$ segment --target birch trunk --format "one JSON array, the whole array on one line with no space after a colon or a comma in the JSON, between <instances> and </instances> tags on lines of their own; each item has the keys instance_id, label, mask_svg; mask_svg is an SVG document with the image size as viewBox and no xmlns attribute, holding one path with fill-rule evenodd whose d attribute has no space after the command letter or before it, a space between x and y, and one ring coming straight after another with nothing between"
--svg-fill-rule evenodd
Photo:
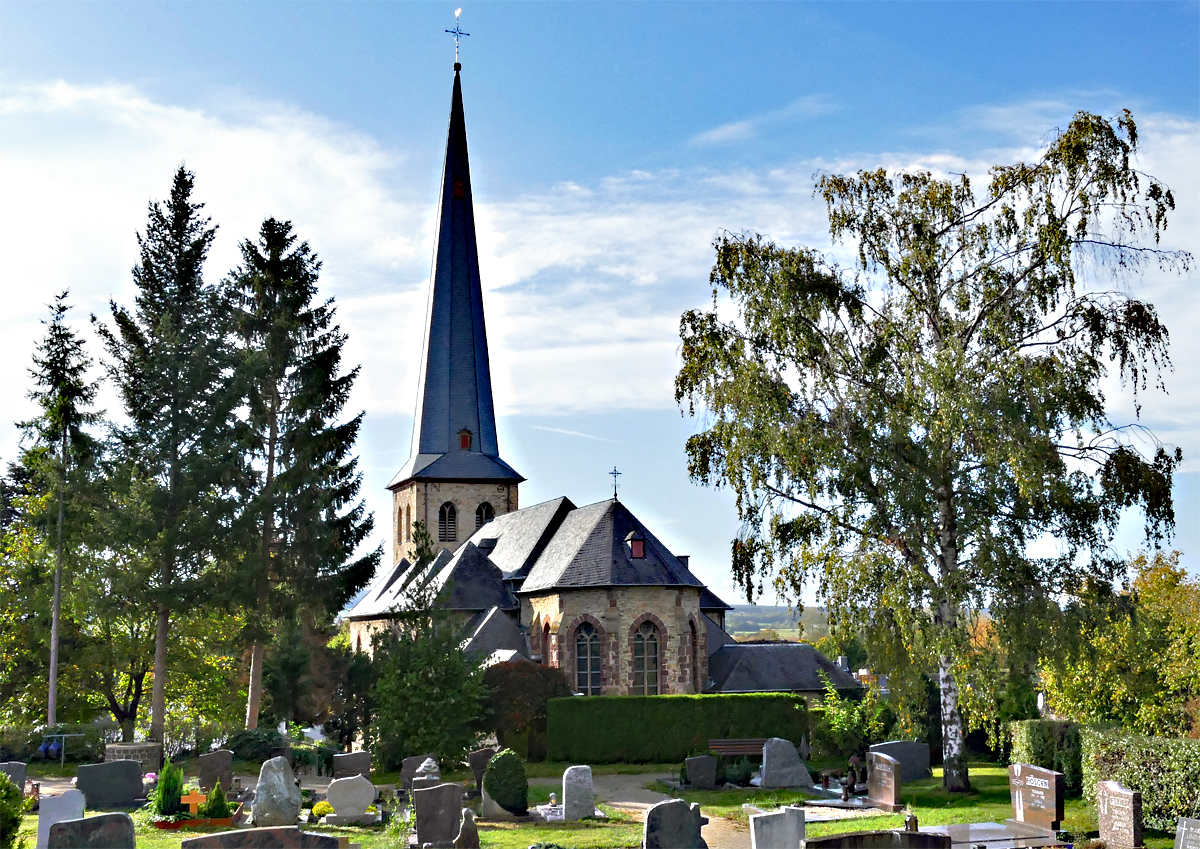
<instances>
[{"instance_id":1,"label":"birch trunk","mask_svg":"<svg viewBox=\"0 0 1200 849\"><path fill-rule=\"evenodd\" d=\"M971 790L968 773L963 723L959 705L959 689L953 671L951 658L943 658L939 663L939 673L941 718L943 742L943 785L946 790L957 792L967 792Z\"/></svg>"}]
</instances>

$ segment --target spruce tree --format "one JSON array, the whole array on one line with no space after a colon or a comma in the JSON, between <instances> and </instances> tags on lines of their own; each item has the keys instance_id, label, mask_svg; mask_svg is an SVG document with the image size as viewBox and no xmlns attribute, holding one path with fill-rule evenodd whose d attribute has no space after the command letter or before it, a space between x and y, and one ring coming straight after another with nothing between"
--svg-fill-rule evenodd
<instances>
[{"instance_id":1,"label":"spruce tree","mask_svg":"<svg viewBox=\"0 0 1200 849\"><path fill-rule=\"evenodd\" d=\"M55 296L45 338L38 343L30 372L37 387L28 394L42 410L37 419L21 424L27 438L32 436L32 444L26 448L23 460L32 473L38 489L51 494L54 511L55 566L50 647L47 725L57 723L57 694L62 585L66 540L64 531L69 503L78 501L87 482L81 479L94 456L96 444L85 428L97 421L98 415L89 409L96 396L96 383L87 381L87 373L92 361L85 353L83 340L65 323L68 291Z\"/></svg>"},{"instance_id":2,"label":"spruce tree","mask_svg":"<svg viewBox=\"0 0 1200 849\"><path fill-rule=\"evenodd\" d=\"M256 728L262 692L264 640L272 624L294 617L301 606L326 615L335 614L371 577L382 553L378 548L362 557L354 556L375 523L358 498L362 480L353 451L363 414L338 423L359 369L342 372L341 363L345 336L335 322L334 300L316 301L320 262L305 241L298 244L290 223L269 218L262 223L257 241L242 242L243 265L232 272L230 279L248 401L248 455L255 460L256 491L249 513L254 525L256 550L246 561L254 577L244 584L253 593L251 635L253 646L246 726Z\"/></svg>"},{"instance_id":3,"label":"spruce tree","mask_svg":"<svg viewBox=\"0 0 1200 849\"><path fill-rule=\"evenodd\" d=\"M129 491L139 493L140 543L154 568L147 591L157 614L150 737L161 742L164 721L167 656L171 615L197 604L212 587L221 545L230 538L235 488L242 480L236 441L237 430L232 411L239 399L227 313L219 290L203 280L202 267L217 230L200 214L204 205L192 202L194 175L181 166L175 173L169 200L150 203L146 237L139 236L140 260L132 271L138 290L133 311L111 304L113 326L99 328L112 361L108 365L129 422L115 430L123 462L115 463L138 478Z\"/></svg>"}]
</instances>

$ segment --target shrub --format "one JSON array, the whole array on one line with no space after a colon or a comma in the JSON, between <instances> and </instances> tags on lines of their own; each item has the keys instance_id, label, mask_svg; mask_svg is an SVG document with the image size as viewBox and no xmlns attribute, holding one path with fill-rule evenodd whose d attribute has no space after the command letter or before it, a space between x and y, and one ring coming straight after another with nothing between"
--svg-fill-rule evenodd
<instances>
[{"instance_id":1,"label":"shrub","mask_svg":"<svg viewBox=\"0 0 1200 849\"><path fill-rule=\"evenodd\" d=\"M312 810L312 816L319 819L320 818L328 815L334 813L334 808L328 801L322 800L313 805Z\"/></svg>"},{"instance_id":2,"label":"shrub","mask_svg":"<svg viewBox=\"0 0 1200 849\"><path fill-rule=\"evenodd\" d=\"M727 765L724 769L724 775L726 783L734 784L740 786L748 786L753 774L754 766L747 757L743 756L739 761Z\"/></svg>"},{"instance_id":3,"label":"shrub","mask_svg":"<svg viewBox=\"0 0 1200 849\"><path fill-rule=\"evenodd\" d=\"M1082 754L1079 724L1074 722L1038 719L1030 719L1008 723L1012 745L1010 763L1026 763L1064 773L1066 788L1069 794L1077 794L1082 791L1083 781L1081 758Z\"/></svg>"},{"instance_id":4,"label":"shrub","mask_svg":"<svg viewBox=\"0 0 1200 849\"><path fill-rule=\"evenodd\" d=\"M811 723L813 749L819 756L840 758L864 752L869 744L887 740L887 730L896 723L895 712L883 698L878 686L872 685L864 690L850 693L839 692L822 672L825 683L822 715Z\"/></svg>"},{"instance_id":5,"label":"shrub","mask_svg":"<svg viewBox=\"0 0 1200 849\"><path fill-rule=\"evenodd\" d=\"M493 756L489 762L484 775L484 787L491 798L503 808L513 814L523 816L528 812L528 785L523 761L510 749L504 749Z\"/></svg>"},{"instance_id":6,"label":"shrub","mask_svg":"<svg viewBox=\"0 0 1200 849\"><path fill-rule=\"evenodd\" d=\"M198 815L205 818L220 819L232 817L232 812L225 793L218 780L205 802L198 807Z\"/></svg>"},{"instance_id":7,"label":"shrub","mask_svg":"<svg viewBox=\"0 0 1200 849\"><path fill-rule=\"evenodd\" d=\"M165 817L173 816L183 811L184 807L181 802L184 785L184 777L182 768L168 760L159 774L157 784L151 796L150 802L153 813Z\"/></svg>"},{"instance_id":8,"label":"shrub","mask_svg":"<svg viewBox=\"0 0 1200 849\"><path fill-rule=\"evenodd\" d=\"M790 694L731 694L652 696L611 696L553 699L548 706L549 759L577 763L646 762L680 762L693 752L707 750L709 739L779 737L797 742L809 732L809 713L804 698Z\"/></svg>"},{"instance_id":9,"label":"shrub","mask_svg":"<svg viewBox=\"0 0 1200 849\"><path fill-rule=\"evenodd\" d=\"M280 733L274 728L260 728L253 729L243 729L230 736L226 744L236 757L247 761L262 762L271 758L273 751L283 746L283 739Z\"/></svg>"},{"instance_id":10,"label":"shrub","mask_svg":"<svg viewBox=\"0 0 1200 849\"><path fill-rule=\"evenodd\" d=\"M1113 780L1142 793L1143 820L1146 828L1174 831L1178 817L1196 817L1200 811L1200 741L1186 738L1147 737L1120 730L1106 730L1084 727L1081 732L1083 787L1085 797L1092 807L1096 802L1096 783L1102 780Z\"/></svg>"},{"instance_id":11,"label":"shrub","mask_svg":"<svg viewBox=\"0 0 1200 849\"><path fill-rule=\"evenodd\" d=\"M491 715L488 728L498 734L545 733L547 725L547 707L550 699L573 696L561 669L536 664L522 660L497 664L490 667L484 672L484 683L489 687Z\"/></svg>"},{"instance_id":12,"label":"shrub","mask_svg":"<svg viewBox=\"0 0 1200 849\"><path fill-rule=\"evenodd\" d=\"M17 836L24 814L23 788L19 788L6 774L0 772L0 849L12 849L16 844Z\"/></svg>"}]
</instances>

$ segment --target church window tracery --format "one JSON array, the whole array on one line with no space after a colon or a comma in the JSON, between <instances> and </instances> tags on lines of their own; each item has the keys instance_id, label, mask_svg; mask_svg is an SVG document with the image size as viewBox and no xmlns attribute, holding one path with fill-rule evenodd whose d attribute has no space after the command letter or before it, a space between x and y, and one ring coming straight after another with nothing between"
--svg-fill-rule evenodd
<instances>
[{"instance_id":1,"label":"church window tracery","mask_svg":"<svg viewBox=\"0 0 1200 849\"><path fill-rule=\"evenodd\" d=\"M634 636L633 651L634 672L632 689L634 695L659 695L659 638L657 629L651 622L647 621L641 624Z\"/></svg>"},{"instance_id":2,"label":"church window tracery","mask_svg":"<svg viewBox=\"0 0 1200 849\"><path fill-rule=\"evenodd\" d=\"M457 536L456 523L456 508L452 502L446 502L439 508L439 517L438 538L440 542L455 541Z\"/></svg>"},{"instance_id":3,"label":"church window tracery","mask_svg":"<svg viewBox=\"0 0 1200 849\"><path fill-rule=\"evenodd\" d=\"M489 522L494 518L494 509L489 502L483 502L477 508L475 516L475 526L477 530Z\"/></svg>"},{"instance_id":4,"label":"church window tracery","mask_svg":"<svg viewBox=\"0 0 1200 849\"><path fill-rule=\"evenodd\" d=\"M591 623L583 622L576 631L576 691L586 696L601 695L601 672L600 637L596 629Z\"/></svg>"}]
</instances>

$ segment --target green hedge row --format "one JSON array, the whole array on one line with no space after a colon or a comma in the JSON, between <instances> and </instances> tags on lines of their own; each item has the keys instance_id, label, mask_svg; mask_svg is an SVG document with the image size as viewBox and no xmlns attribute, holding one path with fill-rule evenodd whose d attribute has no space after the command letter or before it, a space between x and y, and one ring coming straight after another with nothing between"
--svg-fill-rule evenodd
<instances>
[{"instance_id":1,"label":"green hedge row","mask_svg":"<svg viewBox=\"0 0 1200 849\"><path fill-rule=\"evenodd\" d=\"M1098 781L1114 780L1132 789L1141 791L1145 827L1174 832L1178 817L1200 818L1200 741L1184 738L1147 737L1120 730L1104 730L1085 728L1081 732L1084 793L1090 805L1095 806L1095 789Z\"/></svg>"},{"instance_id":2,"label":"green hedge row","mask_svg":"<svg viewBox=\"0 0 1200 849\"><path fill-rule=\"evenodd\" d=\"M1073 795L1081 792L1083 788L1081 726L1076 722L1039 719L1031 719L1009 722L1009 729L1012 745L1010 757L1010 763L1025 763L1064 773L1067 792Z\"/></svg>"},{"instance_id":3,"label":"green hedge row","mask_svg":"<svg viewBox=\"0 0 1200 849\"><path fill-rule=\"evenodd\" d=\"M804 698L789 694L760 694L570 697L548 701L548 753L550 760L580 763L647 762L676 762L707 749L709 739L779 737L797 742L809 732L809 712Z\"/></svg>"}]
</instances>

